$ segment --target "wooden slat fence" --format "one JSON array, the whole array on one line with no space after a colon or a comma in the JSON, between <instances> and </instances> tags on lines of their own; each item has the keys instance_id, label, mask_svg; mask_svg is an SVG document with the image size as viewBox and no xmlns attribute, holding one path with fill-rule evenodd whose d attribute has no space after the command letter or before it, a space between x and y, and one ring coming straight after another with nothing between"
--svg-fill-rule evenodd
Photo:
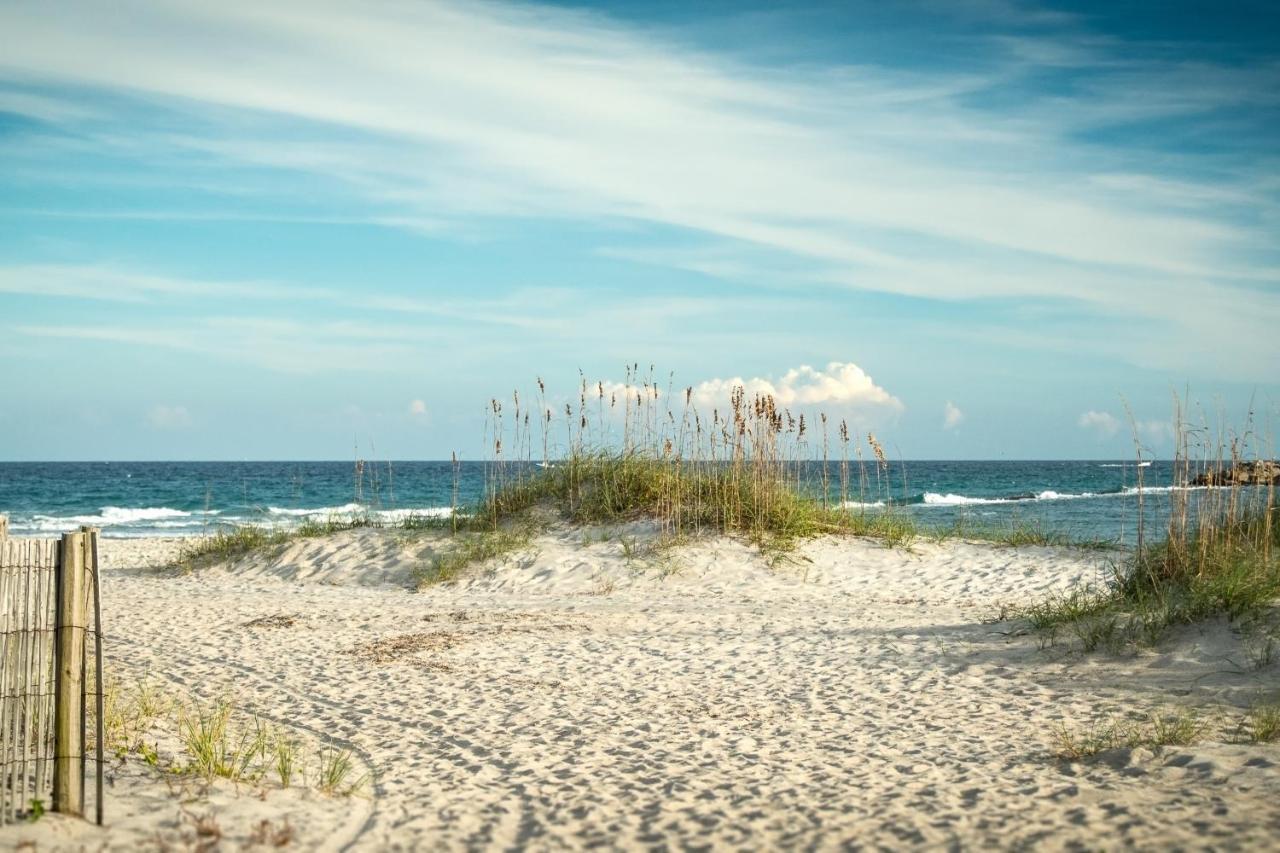
<instances>
[{"instance_id":1,"label":"wooden slat fence","mask_svg":"<svg viewBox=\"0 0 1280 853\"><path fill-rule=\"evenodd\" d=\"M95 805L99 824L102 820L102 775L100 625L91 615L97 613L97 531L87 527L56 540L13 539L7 536L7 519L0 515L0 825L34 817L43 809L83 815L85 801L86 725L89 720L87 662L96 658L92 692L97 699L92 717L95 730Z\"/></svg>"}]
</instances>

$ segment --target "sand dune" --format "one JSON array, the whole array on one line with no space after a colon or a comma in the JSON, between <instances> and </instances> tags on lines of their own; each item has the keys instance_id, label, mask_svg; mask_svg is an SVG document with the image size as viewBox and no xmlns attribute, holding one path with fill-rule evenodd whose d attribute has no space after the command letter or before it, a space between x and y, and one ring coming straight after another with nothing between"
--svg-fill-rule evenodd
<instances>
[{"instance_id":1,"label":"sand dune","mask_svg":"<svg viewBox=\"0 0 1280 853\"><path fill-rule=\"evenodd\" d=\"M1280 828L1280 747L1233 744L1224 729L1242 704L1277 685L1277 666L1251 671L1241 663L1239 642L1224 624L1186 631L1156 651L1118 657L1046 649L1008 624L984 624L998 601L1018 601L1102 577L1106 555L1055 549L1007 549L967 543L917 544L908 552L848 538L812 541L774 568L751 546L725 537L700 541L627 560L618 536L635 536L641 553L650 532L639 526L600 542L602 532L557 528L448 587L412 592L412 569L441 545L434 538L365 530L296 543L281 552L175 577L148 570L174 552L173 540L108 541L104 592L112 671L151 674L207 698L235 693L268 718L350 748L374 775L366 797L218 789L196 808L217 813L230 850L265 816L297 827L296 846L338 849L656 847L730 848L1183 846L1243 849L1269 847ZM105 831L50 819L0 836L35 839L41 846L132 847L193 836L155 778L133 766L117 779L108 808L119 818ZM1111 751L1095 761L1068 764L1052 757L1052 727L1085 725L1110 715L1181 705L1207 708L1224 722L1196 746ZM252 627L245 623L276 615L287 627Z\"/></svg>"}]
</instances>

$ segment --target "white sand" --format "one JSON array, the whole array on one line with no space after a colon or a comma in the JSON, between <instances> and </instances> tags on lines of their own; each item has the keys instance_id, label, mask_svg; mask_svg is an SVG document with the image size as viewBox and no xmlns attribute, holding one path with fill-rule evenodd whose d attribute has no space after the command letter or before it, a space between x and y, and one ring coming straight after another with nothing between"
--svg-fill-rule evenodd
<instances>
[{"instance_id":1,"label":"white sand","mask_svg":"<svg viewBox=\"0 0 1280 853\"><path fill-rule=\"evenodd\" d=\"M282 555L172 578L146 569L174 552L172 540L106 541L104 593L111 672L150 674L208 699L233 693L271 719L350 748L376 774L368 796L360 799L217 785L209 796L182 807L155 772L133 763L115 775L106 832L58 818L0 833L0 843L29 837L43 848L129 849L198 839L182 811L215 814L227 849L239 849L262 819L290 822L295 846L366 849L736 847L1169 847L1268 848L1280 830L1280 746L1232 744L1222 722L1197 746L1113 751L1092 762L1068 763L1053 758L1053 726L1079 728L1122 711L1194 705L1228 722L1253 698L1278 686L1280 667L1250 670L1239 641L1223 624L1183 632L1156 651L1118 657L1039 649L1036 637L1008 635L1012 624L983 625L998 601L1020 601L1101 577L1102 558L1087 552L918 543L910 553L844 538L809 542L788 566L772 570L753 548L729 539L709 540L628 564L617 539L583 545L583 532L561 529L449 586L418 594L407 590L413 566L431 554L432 538L364 530L291 545ZM273 614L298 617L290 628L251 628L245 622Z\"/></svg>"}]
</instances>

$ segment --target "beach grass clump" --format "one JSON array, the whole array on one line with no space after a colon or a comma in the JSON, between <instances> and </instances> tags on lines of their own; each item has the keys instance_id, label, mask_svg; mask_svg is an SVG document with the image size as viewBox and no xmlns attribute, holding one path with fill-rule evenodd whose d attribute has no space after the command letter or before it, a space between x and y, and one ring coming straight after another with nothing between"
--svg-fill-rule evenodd
<instances>
[{"instance_id":1,"label":"beach grass clump","mask_svg":"<svg viewBox=\"0 0 1280 853\"><path fill-rule=\"evenodd\" d=\"M247 524L218 529L211 533L185 542L176 561L178 565L188 567L237 559L246 555L281 546L300 539L324 537L346 531L364 529L390 529L418 532L434 530L443 531L451 528L450 520L436 515L409 513L392 521L385 521L367 510L348 514L332 514L325 518L306 518L294 526L274 526Z\"/></svg>"},{"instance_id":2,"label":"beach grass clump","mask_svg":"<svg viewBox=\"0 0 1280 853\"><path fill-rule=\"evenodd\" d=\"M627 451L585 450L565 458L554 467L498 489L482 508L481 522L500 522L533 506L550 503L567 520L579 524L617 524L640 520L656 520L666 529L692 533L714 531L747 533L759 538L801 539L826 532L838 532L852 526L840 511L824 509L820 502L795 490L784 479L722 465L691 465L634 450Z\"/></svg>"},{"instance_id":3,"label":"beach grass clump","mask_svg":"<svg viewBox=\"0 0 1280 853\"><path fill-rule=\"evenodd\" d=\"M269 760L281 787L286 788L290 786L300 764L300 744L298 740L280 728L272 729L271 735L268 740L269 746Z\"/></svg>"},{"instance_id":4,"label":"beach grass clump","mask_svg":"<svg viewBox=\"0 0 1280 853\"><path fill-rule=\"evenodd\" d=\"M222 700L207 706L194 702L189 706L181 707L178 714L178 729L179 737L189 760L180 770L209 780L223 778L238 781L258 778L262 773L254 765L267 751L267 732L261 725L239 727L238 731L232 727L233 702Z\"/></svg>"},{"instance_id":5,"label":"beach grass clump","mask_svg":"<svg viewBox=\"0 0 1280 853\"><path fill-rule=\"evenodd\" d=\"M483 500L454 519L472 529L497 529L537 507L549 508L567 521L583 525L612 525L638 521L656 522L662 534L679 537L716 533L740 534L774 552L785 551L804 539L832 532L876 537L893 546L908 546L920 533L913 521L891 504L894 473L880 441L871 432L862 437L823 414L793 412L767 393L749 396L742 386L732 388L723 400L698 401L691 387L681 393L632 367L621 385L581 381L574 402L548 404L546 388L541 379L533 406L514 392L510 412L503 401L491 400L489 430L492 453Z\"/></svg>"},{"instance_id":6,"label":"beach grass clump","mask_svg":"<svg viewBox=\"0 0 1280 853\"><path fill-rule=\"evenodd\" d=\"M1193 745L1203 738L1211 723L1195 709L1174 709L1154 712L1144 720L1112 720L1094 724L1082 730L1074 730L1062 724L1052 732L1056 758L1072 761L1088 759L1110 750Z\"/></svg>"},{"instance_id":7,"label":"beach grass clump","mask_svg":"<svg viewBox=\"0 0 1280 853\"><path fill-rule=\"evenodd\" d=\"M353 751L326 744L315 748L284 726L270 723L228 697L207 703L188 696L174 696L145 677L127 686L111 680L104 687L104 744L121 760L134 755L159 771L177 777L195 777L206 783L219 779L260 785L273 776L282 788L289 788L299 781L329 795L348 796L359 792L367 777L351 781L358 764Z\"/></svg>"},{"instance_id":8,"label":"beach grass clump","mask_svg":"<svg viewBox=\"0 0 1280 853\"><path fill-rule=\"evenodd\" d=\"M134 683L127 686L118 679L107 679L102 688L103 700L103 746L121 757L130 752L138 752L145 757L154 754L154 748L147 745L145 738L155 724L172 710L172 704L168 696L145 675Z\"/></svg>"},{"instance_id":9,"label":"beach grass clump","mask_svg":"<svg viewBox=\"0 0 1280 853\"><path fill-rule=\"evenodd\" d=\"M1269 702L1257 702L1250 708L1246 716L1246 722L1248 727L1250 740L1255 743L1270 743L1280 741L1280 700Z\"/></svg>"},{"instance_id":10,"label":"beach grass clump","mask_svg":"<svg viewBox=\"0 0 1280 853\"><path fill-rule=\"evenodd\" d=\"M420 589L436 585L447 584L456 581L468 566L505 555L528 545L532 538L531 528L520 528L491 531L473 531L456 533L452 538L450 548L432 557L429 562L415 569L413 576L416 586Z\"/></svg>"},{"instance_id":11,"label":"beach grass clump","mask_svg":"<svg viewBox=\"0 0 1280 853\"><path fill-rule=\"evenodd\" d=\"M1187 429L1176 403L1175 430L1177 454L1168 518L1164 519L1165 536L1153 542L1145 527L1153 522L1143 514L1142 483L1138 487L1139 526L1136 549L1126 561L1114 567L1110 581L1100 589L1082 589L1048 597L1013 613L1049 636L1075 635L1086 652L1101 647L1116 649L1130 644L1155 645L1174 627L1222 617L1240 626L1261 666L1270 664L1276 640L1271 630L1280 598L1280 524L1276 523L1277 504L1274 485L1240 484L1225 474L1242 465L1244 447L1257 444L1251 432L1208 440L1209 429Z\"/></svg>"},{"instance_id":12,"label":"beach grass clump","mask_svg":"<svg viewBox=\"0 0 1280 853\"><path fill-rule=\"evenodd\" d=\"M548 513L574 525L611 527L634 522L655 523L661 543L683 542L697 535L723 533L746 536L774 561L808 537L839 533L877 538L890 547L909 547L921 533L913 520L890 505L891 468L881 443L869 432L865 437L868 459L863 458L861 437L821 413L815 418L780 407L770 394L748 397L743 387L734 387L721 407L700 408L690 387L680 395L631 367L622 385L580 382L575 403L549 404L545 384L539 379L535 406L513 393L510 405L491 399L487 433L491 451L483 497L473 506L457 506L457 462L455 454L455 499L450 518L438 525L454 533L455 544L416 572L419 588L455 580L469 566L524 547ZM648 545L645 557L666 575L679 570L663 549ZM636 542L623 541L624 556L632 563L640 553ZM813 436L813 423L820 423L821 435Z\"/></svg>"},{"instance_id":13,"label":"beach grass clump","mask_svg":"<svg viewBox=\"0 0 1280 853\"><path fill-rule=\"evenodd\" d=\"M1243 530L1265 525L1255 517L1229 520L1221 527L1210 525L1188 543L1161 542L1135 553L1126 564L1117 567L1109 584L1101 589L1085 588L1046 597L1011 614L1026 620L1035 630L1060 636L1067 634L1079 640L1084 651L1106 648L1115 651L1129 644L1155 645L1173 628L1222 616L1242 627L1258 668L1271 663L1277 640L1266 628L1280 598L1280 565L1274 543L1260 537L1231 536L1223 529L1228 526ZM1204 534L1217 540L1206 547L1197 539Z\"/></svg>"},{"instance_id":14,"label":"beach grass clump","mask_svg":"<svg viewBox=\"0 0 1280 853\"><path fill-rule=\"evenodd\" d=\"M320 792L333 796L351 796L357 793L367 781L367 776L352 780L352 776L356 766L352 751L332 746L325 746L319 754L316 781L316 787Z\"/></svg>"},{"instance_id":15,"label":"beach grass clump","mask_svg":"<svg viewBox=\"0 0 1280 853\"><path fill-rule=\"evenodd\" d=\"M186 565L235 559L264 548L281 545L289 541L291 535L287 530L256 525L243 525L229 528L220 528L209 535L191 539L184 543L177 560L179 564Z\"/></svg>"}]
</instances>

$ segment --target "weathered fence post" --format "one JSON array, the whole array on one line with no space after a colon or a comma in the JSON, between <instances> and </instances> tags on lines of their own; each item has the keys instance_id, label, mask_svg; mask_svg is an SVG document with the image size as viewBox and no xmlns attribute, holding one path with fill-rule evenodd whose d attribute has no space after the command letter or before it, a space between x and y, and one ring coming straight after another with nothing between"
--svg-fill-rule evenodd
<instances>
[{"instance_id":1,"label":"weathered fence post","mask_svg":"<svg viewBox=\"0 0 1280 853\"><path fill-rule=\"evenodd\" d=\"M103 781L105 724L104 719L104 705L105 695L103 665L100 587L99 528L91 526L83 526L79 529L85 536L84 549L86 572L86 581L92 584L91 591L87 589L85 608L86 620L91 608L93 617L95 726L94 740L95 748L95 820L100 827L104 824L104 802ZM82 749L82 792L84 783L83 772L86 755ZM82 732L88 730L82 725Z\"/></svg>"},{"instance_id":2,"label":"weathered fence post","mask_svg":"<svg viewBox=\"0 0 1280 853\"><path fill-rule=\"evenodd\" d=\"M53 811L83 816L83 806L83 677L86 625L86 542L91 538L83 533L63 534L57 561L56 657L57 663L56 679Z\"/></svg>"}]
</instances>

